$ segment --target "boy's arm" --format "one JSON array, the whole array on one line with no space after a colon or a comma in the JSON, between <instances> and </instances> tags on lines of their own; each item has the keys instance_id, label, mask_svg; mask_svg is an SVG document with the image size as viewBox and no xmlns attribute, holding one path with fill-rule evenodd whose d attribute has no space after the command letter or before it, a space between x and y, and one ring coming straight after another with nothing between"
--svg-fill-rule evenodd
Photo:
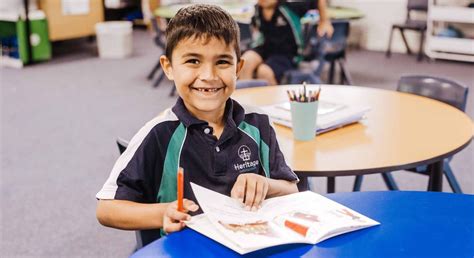
<instances>
[{"instance_id":1,"label":"boy's arm","mask_svg":"<svg viewBox=\"0 0 474 258\"><path fill-rule=\"evenodd\" d=\"M276 179L267 178L267 179L269 186L267 197L268 198L285 195L298 192L297 183L295 182L291 182L286 180Z\"/></svg>"},{"instance_id":2,"label":"boy's arm","mask_svg":"<svg viewBox=\"0 0 474 258\"><path fill-rule=\"evenodd\" d=\"M96 212L97 218L102 225L126 230L134 230L155 229L163 227L163 217L168 204L169 203L164 203L146 204L123 200L99 200L98 203Z\"/></svg>"},{"instance_id":3,"label":"boy's arm","mask_svg":"<svg viewBox=\"0 0 474 258\"><path fill-rule=\"evenodd\" d=\"M123 200L99 200L96 213L97 218L102 225L115 228L127 230L139 230L163 228L165 232L173 232L181 229L184 225L181 221L190 219L190 215L187 214L188 211L195 211L199 208L194 202L184 199L184 212L178 212L176 202L168 203L160 203L146 204Z\"/></svg>"}]
</instances>

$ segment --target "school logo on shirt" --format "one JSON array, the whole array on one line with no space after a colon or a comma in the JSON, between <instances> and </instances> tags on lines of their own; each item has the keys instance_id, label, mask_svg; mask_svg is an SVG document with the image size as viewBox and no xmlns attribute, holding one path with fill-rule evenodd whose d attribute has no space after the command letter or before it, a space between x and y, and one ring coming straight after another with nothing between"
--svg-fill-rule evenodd
<instances>
[{"instance_id":1,"label":"school logo on shirt","mask_svg":"<svg viewBox=\"0 0 474 258\"><path fill-rule=\"evenodd\" d=\"M241 161L246 161L250 160L251 156L251 152L249 148L245 145L243 145L239 147L238 152L239 157L243 160Z\"/></svg>"},{"instance_id":2,"label":"school logo on shirt","mask_svg":"<svg viewBox=\"0 0 474 258\"><path fill-rule=\"evenodd\" d=\"M237 152L238 156L243 162L234 164L234 169L239 172L245 172L252 171L258 169L259 163L259 159L251 161L252 155L252 153L249 147L245 145L241 145L238 150Z\"/></svg>"},{"instance_id":3,"label":"school logo on shirt","mask_svg":"<svg viewBox=\"0 0 474 258\"><path fill-rule=\"evenodd\" d=\"M276 26L286 26L287 24L287 22L283 18L282 16L278 16L276 22Z\"/></svg>"}]
</instances>

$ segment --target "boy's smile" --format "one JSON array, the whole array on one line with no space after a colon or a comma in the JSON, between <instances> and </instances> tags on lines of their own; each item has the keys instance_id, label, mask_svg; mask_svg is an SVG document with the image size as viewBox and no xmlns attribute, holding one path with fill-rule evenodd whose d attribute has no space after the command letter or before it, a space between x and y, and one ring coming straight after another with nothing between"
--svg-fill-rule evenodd
<instances>
[{"instance_id":1,"label":"boy's smile","mask_svg":"<svg viewBox=\"0 0 474 258\"><path fill-rule=\"evenodd\" d=\"M232 43L228 45L224 41L214 37L190 37L182 40L177 44L172 53L172 60L168 60L167 56L162 56L160 60L163 68L168 78L174 81L175 85L180 96L183 100L188 111L200 119L213 115L220 118L224 113L226 101L234 91L238 73L242 66L242 62L237 62L237 57Z\"/></svg>"}]
</instances>

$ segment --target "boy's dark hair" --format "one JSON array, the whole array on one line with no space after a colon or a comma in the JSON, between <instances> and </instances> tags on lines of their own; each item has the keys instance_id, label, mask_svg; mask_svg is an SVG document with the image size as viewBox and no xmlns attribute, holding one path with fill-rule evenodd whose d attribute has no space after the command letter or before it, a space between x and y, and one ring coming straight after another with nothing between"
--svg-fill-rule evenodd
<instances>
[{"instance_id":1,"label":"boy's dark hair","mask_svg":"<svg viewBox=\"0 0 474 258\"><path fill-rule=\"evenodd\" d=\"M181 8L171 20L168 25L166 31L166 48L165 53L167 58L171 61L172 52L179 42L184 39L193 37L210 39L212 36L222 40L228 45L233 44L238 61L240 61L240 34L239 27L228 12L217 6L205 4L196 4L187 7Z\"/></svg>"}]
</instances>

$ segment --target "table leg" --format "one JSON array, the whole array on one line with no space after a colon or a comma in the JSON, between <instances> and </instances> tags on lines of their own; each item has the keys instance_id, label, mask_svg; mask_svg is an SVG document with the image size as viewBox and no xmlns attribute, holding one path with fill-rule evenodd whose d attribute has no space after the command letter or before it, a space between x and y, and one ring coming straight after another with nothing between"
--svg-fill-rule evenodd
<instances>
[{"instance_id":1,"label":"table leg","mask_svg":"<svg viewBox=\"0 0 474 258\"><path fill-rule=\"evenodd\" d=\"M439 161L432 164L428 165L429 176L428 191L435 191L440 192L442 191L442 187L443 173L444 160Z\"/></svg>"},{"instance_id":2,"label":"table leg","mask_svg":"<svg viewBox=\"0 0 474 258\"><path fill-rule=\"evenodd\" d=\"M309 188L308 177L299 175L299 180L300 180L297 185L298 189L300 192L303 191L310 190Z\"/></svg>"},{"instance_id":3,"label":"table leg","mask_svg":"<svg viewBox=\"0 0 474 258\"><path fill-rule=\"evenodd\" d=\"M335 191L335 177L327 177L327 193L334 193Z\"/></svg>"}]
</instances>

